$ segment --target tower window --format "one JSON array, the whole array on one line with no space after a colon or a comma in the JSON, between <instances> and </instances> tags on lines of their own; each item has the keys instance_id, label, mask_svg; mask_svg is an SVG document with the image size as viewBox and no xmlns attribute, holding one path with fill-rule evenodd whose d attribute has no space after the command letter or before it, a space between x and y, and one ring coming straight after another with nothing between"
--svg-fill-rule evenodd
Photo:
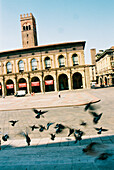
<instances>
[{"instance_id":1,"label":"tower window","mask_svg":"<svg viewBox=\"0 0 114 170\"><path fill-rule=\"evenodd\" d=\"M31 30L31 26L29 24L29 30Z\"/></svg>"},{"instance_id":2,"label":"tower window","mask_svg":"<svg viewBox=\"0 0 114 170\"><path fill-rule=\"evenodd\" d=\"M28 45L28 40L27 43Z\"/></svg>"},{"instance_id":3,"label":"tower window","mask_svg":"<svg viewBox=\"0 0 114 170\"><path fill-rule=\"evenodd\" d=\"M27 38L29 36L27 33Z\"/></svg>"},{"instance_id":4,"label":"tower window","mask_svg":"<svg viewBox=\"0 0 114 170\"><path fill-rule=\"evenodd\" d=\"M25 31L25 26L23 26L23 30Z\"/></svg>"},{"instance_id":5,"label":"tower window","mask_svg":"<svg viewBox=\"0 0 114 170\"><path fill-rule=\"evenodd\" d=\"M26 30L28 30L28 26L26 26Z\"/></svg>"}]
</instances>

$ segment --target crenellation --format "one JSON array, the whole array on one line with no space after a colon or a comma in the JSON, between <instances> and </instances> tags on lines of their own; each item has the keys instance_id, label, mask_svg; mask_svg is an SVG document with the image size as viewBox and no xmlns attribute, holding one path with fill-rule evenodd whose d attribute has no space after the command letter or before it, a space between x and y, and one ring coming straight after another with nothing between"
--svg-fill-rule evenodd
<instances>
[{"instance_id":1,"label":"crenellation","mask_svg":"<svg viewBox=\"0 0 114 170\"><path fill-rule=\"evenodd\" d=\"M33 17L35 19L32 14L32 13L29 14L28 12L27 14L23 14L23 16L21 13L20 18L21 19L25 19Z\"/></svg>"}]
</instances>

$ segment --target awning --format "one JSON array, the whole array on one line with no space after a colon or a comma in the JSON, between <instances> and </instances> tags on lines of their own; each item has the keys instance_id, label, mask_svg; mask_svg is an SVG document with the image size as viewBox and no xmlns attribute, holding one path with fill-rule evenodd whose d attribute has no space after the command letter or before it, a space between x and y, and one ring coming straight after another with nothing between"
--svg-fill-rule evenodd
<instances>
[{"instance_id":1,"label":"awning","mask_svg":"<svg viewBox=\"0 0 114 170\"><path fill-rule=\"evenodd\" d=\"M0 89L1 91L2 87L0 84Z\"/></svg>"},{"instance_id":2,"label":"awning","mask_svg":"<svg viewBox=\"0 0 114 170\"><path fill-rule=\"evenodd\" d=\"M27 83L19 83L19 88L26 87L27 87Z\"/></svg>"},{"instance_id":3,"label":"awning","mask_svg":"<svg viewBox=\"0 0 114 170\"><path fill-rule=\"evenodd\" d=\"M40 86L40 82L39 81L37 82L31 82L31 86Z\"/></svg>"},{"instance_id":4,"label":"awning","mask_svg":"<svg viewBox=\"0 0 114 170\"><path fill-rule=\"evenodd\" d=\"M14 85L13 84L10 84L6 85L6 88L9 89L13 89L14 87Z\"/></svg>"},{"instance_id":5,"label":"awning","mask_svg":"<svg viewBox=\"0 0 114 170\"><path fill-rule=\"evenodd\" d=\"M45 83L45 85L53 85L53 80L46 80Z\"/></svg>"}]
</instances>

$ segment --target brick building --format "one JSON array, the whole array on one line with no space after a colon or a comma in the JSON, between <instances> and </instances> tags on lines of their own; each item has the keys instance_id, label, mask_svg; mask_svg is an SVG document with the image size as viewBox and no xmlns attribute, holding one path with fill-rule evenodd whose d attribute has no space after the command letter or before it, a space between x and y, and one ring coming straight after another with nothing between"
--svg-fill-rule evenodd
<instances>
[{"instance_id":1,"label":"brick building","mask_svg":"<svg viewBox=\"0 0 114 170\"><path fill-rule=\"evenodd\" d=\"M39 93L52 91L69 90L83 88L90 88L90 82L95 79L95 75L93 72L94 65L89 65L85 64L84 51L86 41L71 42L59 43L58 44L38 45L37 38L36 24L34 16L31 13L26 15L20 16L22 39L23 48L14 50L4 51L0 52L0 95L12 95L16 94L16 91L21 90L25 90L29 94L33 92L35 93Z\"/></svg>"}]
</instances>

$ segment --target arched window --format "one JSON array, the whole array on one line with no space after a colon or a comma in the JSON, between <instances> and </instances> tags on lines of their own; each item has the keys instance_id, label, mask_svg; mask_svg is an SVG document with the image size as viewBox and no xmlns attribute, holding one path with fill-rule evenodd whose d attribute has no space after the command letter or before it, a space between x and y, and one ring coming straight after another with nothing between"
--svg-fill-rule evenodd
<instances>
[{"instance_id":1,"label":"arched window","mask_svg":"<svg viewBox=\"0 0 114 170\"><path fill-rule=\"evenodd\" d=\"M72 58L73 62L73 66L78 65L78 55L77 54L73 54Z\"/></svg>"},{"instance_id":2,"label":"arched window","mask_svg":"<svg viewBox=\"0 0 114 170\"><path fill-rule=\"evenodd\" d=\"M9 61L6 65L7 70L7 74L12 73L12 65Z\"/></svg>"},{"instance_id":3,"label":"arched window","mask_svg":"<svg viewBox=\"0 0 114 170\"><path fill-rule=\"evenodd\" d=\"M23 30L25 31L25 26L23 26Z\"/></svg>"},{"instance_id":4,"label":"arched window","mask_svg":"<svg viewBox=\"0 0 114 170\"><path fill-rule=\"evenodd\" d=\"M59 57L59 67L64 67L65 65L64 57L65 56L61 55Z\"/></svg>"},{"instance_id":5,"label":"arched window","mask_svg":"<svg viewBox=\"0 0 114 170\"><path fill-rule=\"evenodd\" d=\"M28 26L26 26L26 30L28 30Z\"/></svg>"},{"instance_id":6,"label":"arched window","mask_svg":"<svg viewBox=\"0 0 114 170\"><path fill-rule=\"evenodd\" d=\"M45 68L51 68L51 61L49 57L46 57L45 60Z\"/></svg>"},{"instance_id":7,"label":"arched window","mask_svg":"<svg viewBox=\"0 0 114 170\"><path fill-rule=\"evenodd\" d=\"M29 30L31 30L31 25L29 25Z\"/></svg>"},{"instance_id":8,"label":"arched window","mask_svg":"<svg viewBox=\"0 0 114 170\"><path fill-rule=\"evenodd\" d=\"M30 23L24 23L23 27L23 31L31 30L31 26Z\"/></svg>"},{"instance_id":9,"label":"arched window","mask_svg":"<svg viewBox=\"0 0 114 170\"><path fill-rule=\"evenodd\" d=\"M37 70L37 63L36 59L32 59L31 62L32 71Z\"/></svg>"},{"instance_id":10,"label":"arched window","mask_svg":"<svg viewBox=\"0 0 114 170\"><path fill-rule=\"evenodd\" d=\"M24 70L24 63L21 59L19 62L19 72L23 72Z\"/></svg>"}]
</instances>

